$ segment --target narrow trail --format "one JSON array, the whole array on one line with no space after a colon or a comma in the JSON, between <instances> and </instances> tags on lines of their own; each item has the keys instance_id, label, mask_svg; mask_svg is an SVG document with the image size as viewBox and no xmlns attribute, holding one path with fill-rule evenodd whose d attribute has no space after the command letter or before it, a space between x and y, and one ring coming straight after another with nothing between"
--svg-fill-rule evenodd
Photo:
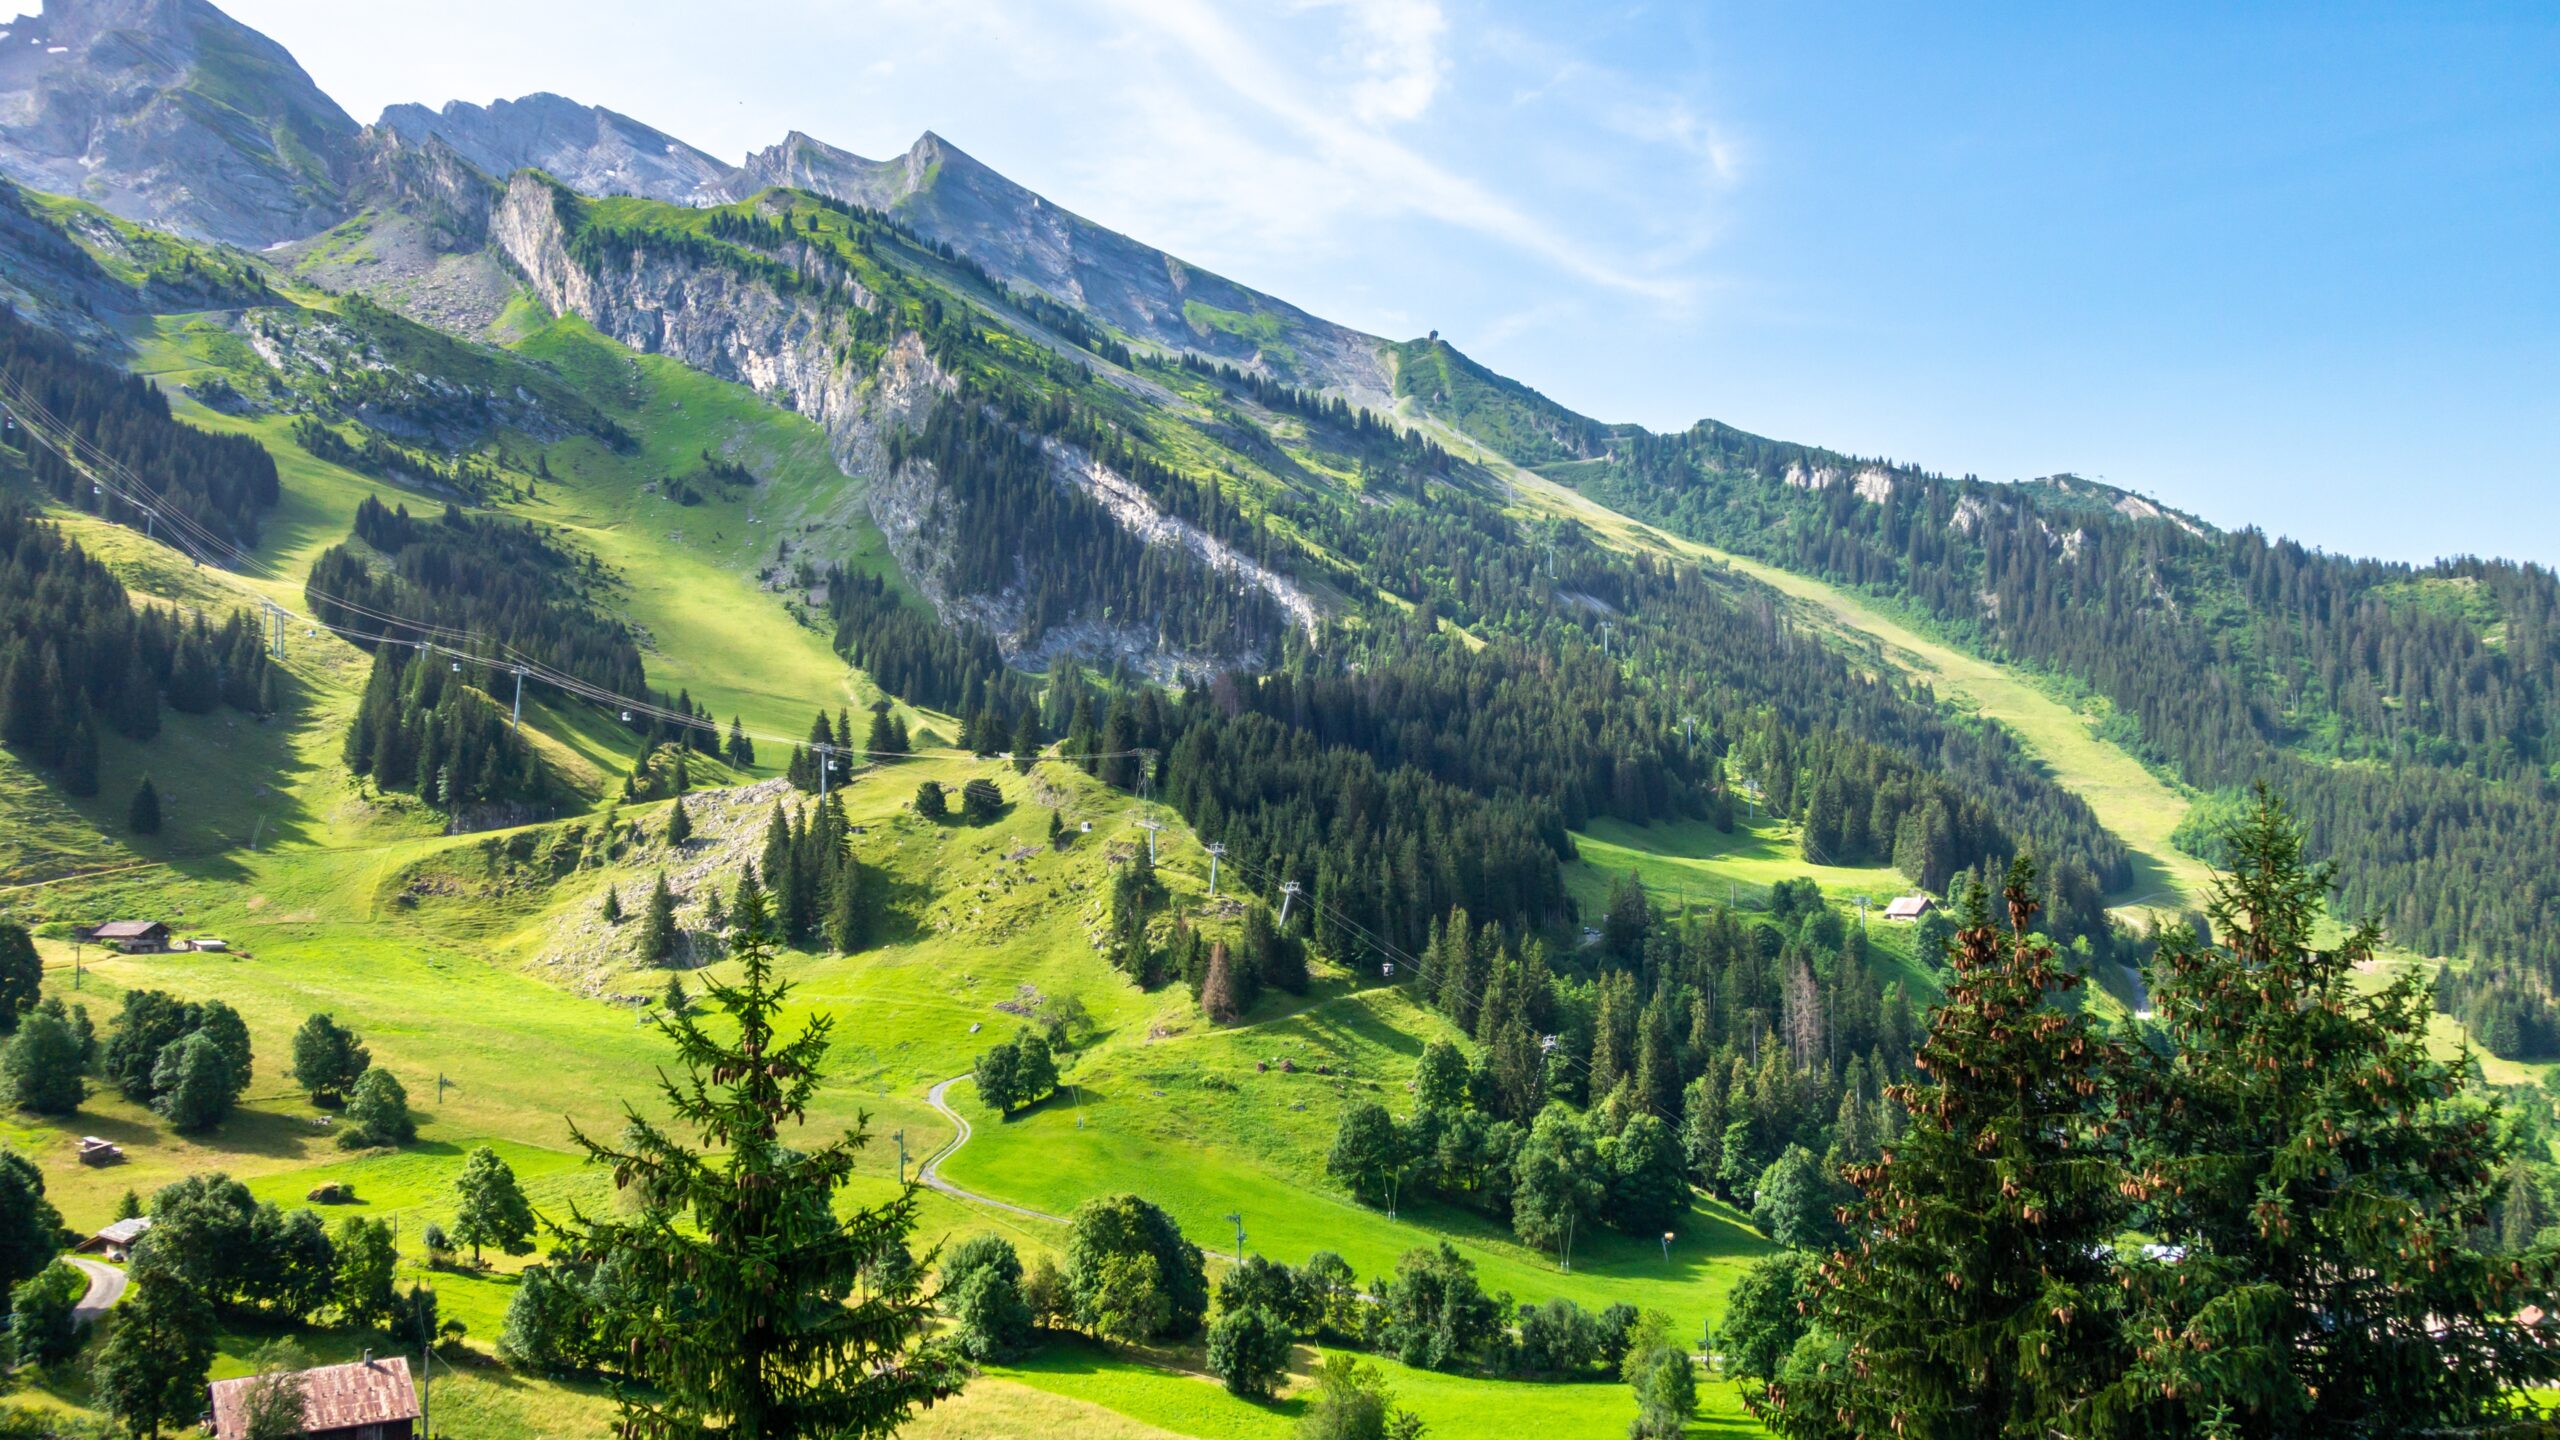
<instances>
[{"instance_id":1,"label":"narrow trail","mask_svg":"<svg viewBox=\"0 0 2560 1440\"><path fill-rule=\"evenodd\" d=\"M74 1327L92 1327L121 1296L126 1288L127 1278L123 1270L99 1261L71 1257L70 1263L87 1275L88 1289L72 1309Z\"/></svg>"},{"instance_id":2,"label":"narrow trail","mask_svg":"<svg viewBox=\"0 0 2560 1440\"><path fill-rule=\"evenodd\" d=\"M1062 1224L1067 1223L1063 1217L968 1190L946 1180L940 1173L941 1162L954 1154L970 1139L973 1132L970 1122L947 1102L947 1092L952 1085L972 1077L964 1074L946 1079L931 1086L926 1097L928 1103L954 1125L954 1137L923 1161L918 1172L918 1180L928 1187L958 1199L1033 1219Z\"/></svg>"}]
</instances>

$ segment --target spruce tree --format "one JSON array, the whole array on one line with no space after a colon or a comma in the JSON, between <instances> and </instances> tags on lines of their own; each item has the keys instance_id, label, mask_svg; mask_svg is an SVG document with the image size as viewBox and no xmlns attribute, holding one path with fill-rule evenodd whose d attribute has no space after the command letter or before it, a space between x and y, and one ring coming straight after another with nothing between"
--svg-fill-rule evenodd
<instances>
[{"instance_id":1,"label":"spruce tree","mask_svg":"<svg viewBox=\"0 0 2560 1440\"><path fill-rule=\"evenodd\" d=\"M1027 705L1023 708L1010 742L1014 766L1018 773L1028 773L1037 762L1043 741L1036 707Z\"/></svg>"},{"instance_id":2,"label":"spruce tree","mask_svg":"<svg viewBox=\"0 0 2560 1440\"><path fill-rule=\"evenodd\" d=\"M2153 1003L2169 1048L2150 1064L2130 1111L2139 1120L2130 1182L2144 1207L2139 1221L2178 1258L2130 1266L2130 1326L2138 1354L2118 1399L2167 1433L2217 1426L2231 1436L2475 1433L2512 1414L2511 1395L2560 1376L2560 1352L2507 1318L2525 1303L2549 1304L2553 1257L2493 1257L2472 1244L2500 1193L2511 1148L2496 1114L2467 1085L2468 1057L2436 1058L2427 1041L2430 995L2413 971L2372 993L2355 982L2380 937L2367 923L2327 950L2314 944L2335 869L2305 862L2300 827L2262 784L2247 815L2223 839L2227 865L2206 903L2217 944L2173 930L2152 966Z\"/></svg>"},{"instance_id":3,"label":"spruce tree","mask_svg":"<svg viewBox=\"0 0 2560 1440\"><path fill-rule=\"evenodd\" d=\"M99 788L100 752L95 730L85 714L73 724L63 743L61 769L62 782L67 794L84 798L96 795Z\"/></svg>"},{"instance_id":4,"label":"spruce tree","mask_svg":"<svg viewBox=\"0 0 2560 1440\"><path fill-rule=\"evenodd\" d=\"M841 861L831 886L827 924L828 940L839 954L854 954L868 941L869 917L863 902L864 880L861 867L848 856Z\"/></svg>"},{"instance_id":5,"label":"spruce tree","mask_svg":"<svg viewBox=\"0 0 2560 1440\"><path fill-rule=\"evenodd\" d=\"M153 835L159 833L162 823L161 804L154 782L146 775L141 781L129 807L128 816L129 832L139 835Z\"/></svg>"},{"instance_id":6,"label":"spruce tree","mask_svg":"<svg viewBox=\"0 0 2560 1440\"><path fill-rule=\"evenodd\" d=\"M724 1017L717 1036L689 1016L660 1016L659 1028L674 1044L685 1077L662 1082L668 1109L690 1138L627 1111L629 1124L610 1144L571 1128L589 1159L653 1202L636 1218L599 1218L573 1208L567 1234L571 1248L627 1275L636 1304L605 1319L610 1345L636 1384L618 1396L624 1434L661 1440L719 1435L785 1440L803 1436L886 1436L919 1405L951 1392L960 1377L939 1352L918 1347L931 1323L918 1266L903 1261L917 1215L913 1189L875 1208L835 1209L869 1135L859 1129L812 1148L785 1142L784 1126L801 1123L819 1088L833 1020L822 1013L787 1038L775 1029L792 987L777 978L761 899L741 898L737 984L711 984L704 999Z\"/></svg>"},{"instance_id":7,"label":"spruce tree","mask_svg":"<svg viewBox=\"0 0 2560 1440\"><path fill-rule=\"evenodd\" d=\"M669 845L680 847L690 839L693 833L693 826L685 804L680 796L672 803L666 826L666 838Z\"/></svg>"},{"instance_id":8,"label":"spruce tree","mask_svg":"<svg viewBox=\"0 0 2560 1440\"><path fill-rule=\"evenodd\" d=\"M2055 963L2053 948L2033 932L2032 867L2019 860L2004 885L2011 935L1995 930L1979 889L1972 892L1954 954L1954 978L1915 1062L1928 1079L1888 1090L1911 1114L1909 1133L1877 1161L1845 1170L1862 1198L1843 1209L1854 1243L1825 1257L1812 1288L1813 1323L1833 1343L1820 1359L1745 1398L1780 1436L2031 1437L2096 1434L2097 1397L2120 1368L2112 1249L2125 1215L2108 1116L2116 1047L2085 1018L2053 1003L2081 981Z\"/></svg>"},{"instance_id":9,"label":"spruce tree","mask_svg":"<svg viewBox=\"0 0 2560 1440\"><path fill-rule=\"evenodd\" d=\"M35 1007L41 998L42 964L29 933L21 924L0 919L0 1034L5 1034L14 1028L23 1013Z\"/></svg>"},{"instance_id":10,"label":"spruce tree","mask_svg":"<svg viewBox=\"0 0 2560 1440\"><path fill-rule=\"evenodd\" d=\"M641 957L652 964L663 964L673 956L678 936L675 914L675 900L664 875L660 873L649 898L638 943Z\"/></svg>"}]
</instances>

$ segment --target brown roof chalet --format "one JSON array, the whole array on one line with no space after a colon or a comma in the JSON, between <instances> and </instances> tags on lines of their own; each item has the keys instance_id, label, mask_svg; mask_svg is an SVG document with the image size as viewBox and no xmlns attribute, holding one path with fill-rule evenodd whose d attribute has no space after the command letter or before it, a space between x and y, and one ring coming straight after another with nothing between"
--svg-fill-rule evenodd
<instances>
[{"instance_id":1,"label":"brown roof chalet","mask_svg":"<svg viewBox=\"0 0 2560 1440\"><path fill-rule=\"evenodd\" d=\"M304 1384L305 1434L316 1437L361 1434L407 1436L420 1411L405 1358L369 1358L354 1363L314 1368L300 1373ZM247 1425L243 1411L248 1389L258 1377L243 1377L214 1383L210 1388L216 1440L241 1440Z\"/></svg>"}]
</instances>

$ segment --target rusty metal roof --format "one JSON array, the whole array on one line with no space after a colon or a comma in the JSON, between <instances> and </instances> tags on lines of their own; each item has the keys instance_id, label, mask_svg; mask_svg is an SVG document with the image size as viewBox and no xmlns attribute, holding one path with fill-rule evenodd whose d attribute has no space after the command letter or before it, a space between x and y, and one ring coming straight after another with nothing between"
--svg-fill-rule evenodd
<instances>
[{"instance_id":1,"label":"rusty metal roof","mask_svg":"<svg viewBox=\"0 0 2560 1440\"><path fill-rule=\"evenodd\" d=\"M419 1409L406 1360L397 1356L303 1370L305 1430L316 1433L418 1417ZM247 1424L243 1411L248 1389L260 1378L251 1376L217 1382L209 1387L217 1440L241 1440Z\"/></svg>"}]
</instances>

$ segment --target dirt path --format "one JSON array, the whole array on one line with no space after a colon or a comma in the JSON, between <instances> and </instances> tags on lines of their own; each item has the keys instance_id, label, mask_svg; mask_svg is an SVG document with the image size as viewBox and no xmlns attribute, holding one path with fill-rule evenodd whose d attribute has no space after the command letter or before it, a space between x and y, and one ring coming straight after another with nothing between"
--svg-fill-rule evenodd
<instances>
[{"instance_id":1,"label":"dirt path","mask_svg":"<svg viewBox=\"0 0 2560 1440\"><path fill-rule=\"evenodd\" d=\"M927 1102L954 1125L954 1136L950 1141L924 1160L918 1171L919 1181L928 1187L962 1200L987 1206L1025 1217L1064 1224L1065 1218L964 1189L943 1178L939 1171L942 1161L954 1154L972 1137L972 1125L947 1102L947 1092L952 1085L972 1077L961 1075L938 1082L927 1093Z\"/></svg>"}]
</instances>

